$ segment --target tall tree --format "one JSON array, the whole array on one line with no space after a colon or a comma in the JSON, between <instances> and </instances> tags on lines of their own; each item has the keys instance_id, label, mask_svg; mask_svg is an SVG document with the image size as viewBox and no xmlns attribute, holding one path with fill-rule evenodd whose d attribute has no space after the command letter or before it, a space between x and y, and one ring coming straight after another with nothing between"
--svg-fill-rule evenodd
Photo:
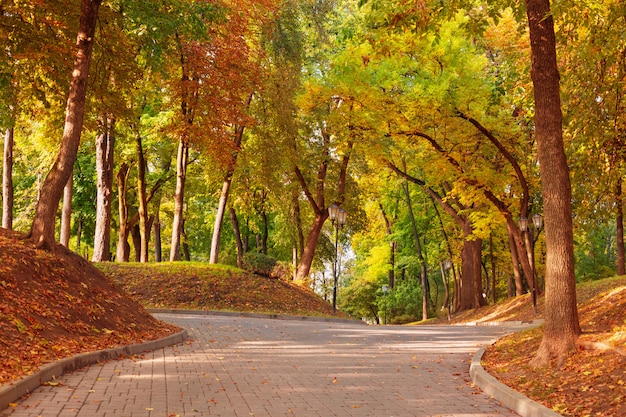
<instances>
[{"instance_id":1,"label":"tall tree","mask_svg":"<svg viewBox=\"0 0 626 417\"><path fill-rule=\"evenodd\" d=\"M3 209L2 214L2 227L8 229L12 229L13 223L13 203L14 199L13 188L13 159L14 137L14 128L11 127L6 129L4 137L3 167L2 194L2 205Z\"/></svg>"},{"instance_id":2,"label":"tall tree","mask_svg":"<svg viewBox=\"0 0 626 417\"><path fill-rule=\"evenodd\" d=\"M115 140L115 135L114 131L115 121L111 116L104 115L99 118L98 126L99 130L96 136L95 146L96 148L96 169L97 177L96 181L97 185L96 204L96 222L94 238L94 249L92 259L93 262L111 261L111 241L110 243L112 213L113 181L114 168L113 164Z\"/></svg>"},{"instance_id":3,"label":"tall tree","mask_svg":"<svg viewBox=\"0 0 626 417\"><path fill-rule=\"evenodd\" d=\"M575 341L581 332L576 302L576 286L574 270L573 231L569 170L564 149L559 84L559 74L556 53L556 41L553 18L549 0L525 0L526 5L531 47L531 76L534 88L535 112L535 124L538 146L544 206L546 251L545 327L541 344L533 362L537 365L548 363L553 358L562 361L567 354L575 348Z\"/></svg>"},{"instance_id":4,"label":"tall tree","mask_svg":"<svg viewBox=\"0 0 626 417\"><path fill-rule=\"evenodd\" d=\"M68 181L71 174L78 150L84 118L88 76L99 7L102 0L81 0L80 20L72 76L67 102L65 122L61 144L55 163L44 181L29 235L32 240L36 242L39 247L51 248L54 242L55 214L65 185Z\"/></svg>"}]
</instances>

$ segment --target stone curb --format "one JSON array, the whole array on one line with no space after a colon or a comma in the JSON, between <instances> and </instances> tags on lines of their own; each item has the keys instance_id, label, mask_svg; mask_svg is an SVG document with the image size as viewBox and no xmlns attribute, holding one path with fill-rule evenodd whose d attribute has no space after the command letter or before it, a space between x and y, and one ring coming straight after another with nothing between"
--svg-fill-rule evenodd
<instances>
[{"instance_id":1,"label":"stone curb","mask_svg":"<svg viewBox=\"0 0 626 417\"><path fill-rule=\"evenodd\" d=\"M561 415L542 405L524 396L518 392L503 384L485 371L481 364L481 359L487 347L484 346L473 356L470 367L470 375L472 382L484 392L500 402L523 417L562 417Z\"/></svg>"},{"instance_id":2,"label":"stone curb","mask_svg":"<svg viewBox=\"0 0 626 417\"><path fill-rule=\"evenodd\" d=\"M184 330L175 334L163 338L139 344L128 345L115 348L85 353L44 365L40 370L33 374L19 380L0 386L0 410L4 410L11 403L15 402L25 395L30 393L41 385L68 372L88 366L96 363L118 358L124 356L130 356L146 352L155 350L183 342L187 337L187 331Z\"/></svg>"},{"instance_id":3,"label":"stone curb","mask_svg":"<svg viewBox=\"0 0 626 417\"><path fill-rule=\"evenodd\" d=\"M199 315L210 315L235 317L258 318L268 319L285 320L315 321L354 324L361 324L366 325L368 324L361 320L327 317L305 316L294 316L290 315L257 313L237 312L233 312L209 310L196 310L174 309L147 309L148 312L152 314L176 314Z\"/></svg>"}]
</instances>

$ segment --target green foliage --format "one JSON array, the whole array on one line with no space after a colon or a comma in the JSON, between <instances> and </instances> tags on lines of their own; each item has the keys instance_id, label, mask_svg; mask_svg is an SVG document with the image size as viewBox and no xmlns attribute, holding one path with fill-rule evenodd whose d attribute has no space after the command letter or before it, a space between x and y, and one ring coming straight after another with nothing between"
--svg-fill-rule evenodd
<instances>
[{"instance_id":1,"label":"green foliage","mask_svg":"<svg viewBox=\"0 0 626 417\"><path fill-rule=\"evenodd\" d=\"M244 269L250 272L263 276L269 277L274 269L277 263L276 259L268 256L264 254L256 252L249 252L245 254L244 253L243 262Z\"/></svg>"},{"instance_id":2,"label":"green foliage","mask_svg":"<svg viewBox=\"0 0 626 417\"><path fill-rule=\"evenodd\" d=\"M609 277L615 275L616 253L616 244L615 237L616 233L614 224L609 225L598 225L582 233L579 232L576 238L575 252L576 262L576 276L578 282L585 281L591 281Z\"/></svg>"}]
</instances>

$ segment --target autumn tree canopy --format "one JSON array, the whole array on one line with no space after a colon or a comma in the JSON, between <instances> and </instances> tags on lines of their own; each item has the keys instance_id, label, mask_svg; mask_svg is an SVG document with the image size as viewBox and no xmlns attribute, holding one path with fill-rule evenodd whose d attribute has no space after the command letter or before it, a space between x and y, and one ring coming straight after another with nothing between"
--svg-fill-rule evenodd
<instances>
[{"instance_id":1,"label":"autumn tree canopy","mask_svg":"<svg viewBox=\"0 0 626 417\"><path fill-rule=\"evenodd\" d=\"M0 124L3 134L3 227L24 231L47 249L58 238L63 190L71 219L70 248L95 261L197 260L268 269L313 288L328 299L338 273L340 307L359 316L379 321L384 308L392 320L414 320L445 312L460 311L528 293L546 296L548 339L544 357L563 355L578 335L575 283L625 272L622 181L626 124L624 117L626 5L616 0L595 4L533 0L520 3L491 2L488 7L468 2L449 3L366 0L235 0L134 2L89 0L24 2L5 2L0 8ZM330 222L328 208L334 204L347 211L347 224L339 230ZM518 220L541 216L542 222L522 230Z\"/></svg>"}]
</instances>

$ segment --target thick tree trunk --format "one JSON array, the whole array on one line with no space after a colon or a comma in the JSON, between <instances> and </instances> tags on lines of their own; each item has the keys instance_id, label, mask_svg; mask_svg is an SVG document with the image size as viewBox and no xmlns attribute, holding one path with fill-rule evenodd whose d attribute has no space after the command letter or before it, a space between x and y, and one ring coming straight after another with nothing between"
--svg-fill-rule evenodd
<instances>
[{"instance_id":1,"label":"thick tree trunk","mask_svg":"<svg viewBox=\"0 0 626 417\"><path fill-rule=\"evenodd\" d=\"M67 183L64 188L63 197L63 203L61 215L60 237L59 241L64 247L69 247L69 243L71 231L72 200L73 190L73 177L71 174Z\"/></svg>"},{"instance_id":2,"label":"thick tree trunk","mask_svg":"<svg viewBox=\"0 0 626 417\"><path fill-rule=\"evenodd\" d=\"M14 199L12 173L13 173L13 159L14 137L14 128L11 127L6 130L4 138L3 169L2 194L2 205L3 209L2 214L2 227L8 229L12 229L13 225L13 211Z\"/></svg>"},{"instance_id":3,"label":"thick tree trunk","mask_svg":"<svg viewBox=\"0 0 626 417\"><path fill-rule=\"evenodd\" d=\"M183 226L184 206L184 191L186 179L189 151L189 147L185 140L181 138L178 145L176 172L176 186L174 204L174 213L172 229L172 234L170 254L170 261L179 261L181 258L181 238Z\"/></svg>"},{"instance_id":4,"label":"thick tree trunk","mask_svg":"<svg viewBox=\"0 0 626 417\"><path fill-rule=\"evenodd\" d=\"M119 221L118 238L116 254L116 262L128 262L130 254L130 247L128 243L128 235L129 231L127 226L128 222L127 186L129 170L129 165L123 162L119 169L116 177L117 181L118 195L118 203Z\"/></svg>"},{"instance_id":5,"label":"thick tree trunk","mask_svg":"<svg viewBox=\"0 0 626 417\"><path fill-rule=\"evenodd\" d=\"M297 280L305 280L309 275L311 266L313 262L316 248L324 223L328 217L328 210L324 210L321 214L316 214L306 239L306 243L297 268L296 277Z\"/></svg>"},{"instance_id":6,"label":"thick tree trunk","mask_svg":"<svg viewBox=\"0 0 626 417\"><path fill-rule=\"evenodd\" d=\"M107 117L102 117L99 122L100 131L96 138L95 148L96 156L97 189L96 200L96 218L94 238L94 250L92 258L92 262L102 262L111 260L111 215L113 192L113 178L115 137L114 132L115 120Z\"/></svg>"},{"instance_id":7,"label":"thick tree trunk","mask_svg":"<svg viewBox=\"0 0 626 417\"><path fill-rule=\"evenodd\" d=\"M576 302L576 291L574 267L573 234L570 180L562 136L562 116L560 104L559 77L556 55L556 41L549 0L526 0L526 5L530 36L531 52L531 76L534 88L535 114L535 126L537 138L545 221L546 260L545 321L543 339L532 364L539 365L546 364L554 357L561 363L567 354L575 348L575 341L581 332Z\"/></svg>"},{"instance_id":8,"label":"thick tree trunk","mask_svg":"<svg viewBox=\"0 0 626 417\"><path fill-rule=\"evenodd\" d=\"M233 172L229 171L224 179L218 204L218 208L214 224L209 263L214 264L218 264L219 254L219 247L221 231L229 193L230 190Z\"/></svg>"},{"instance_id":9,"label":"thick tree trunk","mask_svg":"<svg viewBox=\"0 0 626 417\"><path fill-rule=\"evenodd\" d=\"M139 262L148 262L148 244L149 238L148 211L146 197L146 162L143 150L142 140L138 133L136 136L137 163L137 195L138 203L139 225L139 233L140 237L139 246L137 249L139 254Z\"/></svg>"},{"instance_id":10,"label":"thick tree trunk","mask_svg":"<svg viewBox=\"0 0 626 417\"><path fill-rule=\"evenodd\" d=\"M482 251L482 240L477 238L471 239L466 236L461 253L462 263L462 267L460 285L460 292L461 294L457 311L462 311L479 308L481 306L486 304L482 295L481 255Z\"/></svg>"},{"instance_id":11,"label":"thick tree trunk","mask_svg":"<svg viewBox=\"0 0 626 417\"><path fill-rule=\"evenodd\" d=\"M79 26L72 75L66 108L64 129L58 156L42 186L41 191L30 232L30 237L40 247L51 247L54 241L55 217L56 211L63 192L63 188L68 181L73 169L77 154L83 125L87 88L87 83L98 12L101 0L82 0Z\"/></svg>"}]
</instances>

